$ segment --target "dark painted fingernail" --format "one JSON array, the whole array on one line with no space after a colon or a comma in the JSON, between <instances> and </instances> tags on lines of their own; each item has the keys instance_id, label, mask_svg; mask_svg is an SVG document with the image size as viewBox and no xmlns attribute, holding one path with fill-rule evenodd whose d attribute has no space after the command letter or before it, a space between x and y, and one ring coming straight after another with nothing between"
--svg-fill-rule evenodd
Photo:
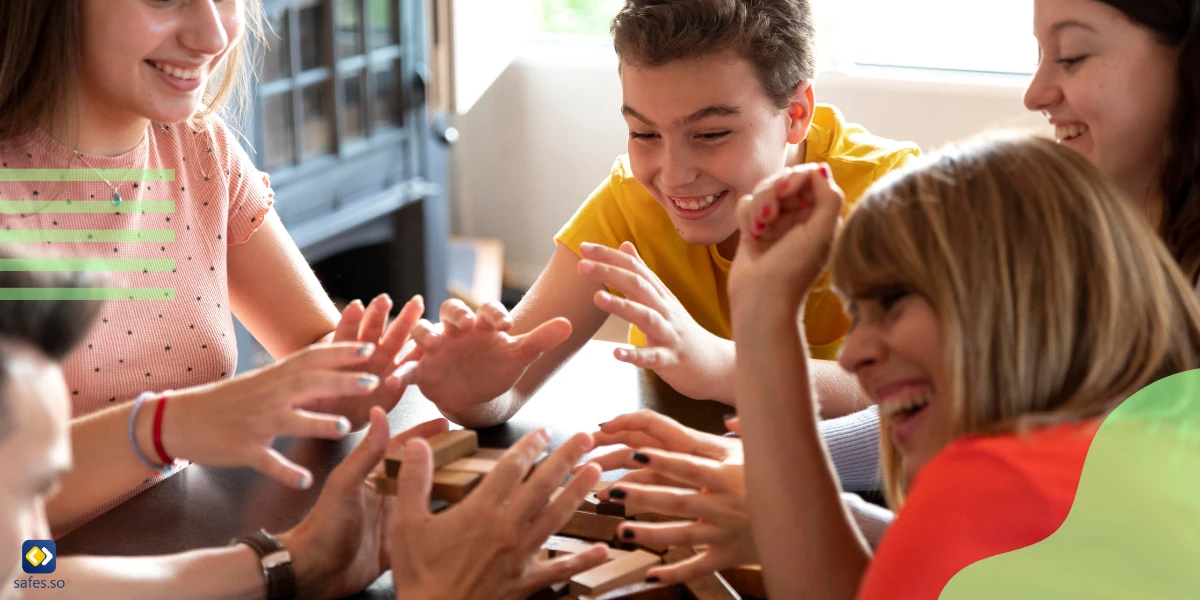
<instances>
[{"instance_id":1,"label":"dark painted fingernail","mask_svg":"<svg viewBox=\"0 0 1200 600\"><path fill-rule=\"evenodd\" d=\"M615 499L620 500L625 499L627 495L625 491L621 489L617 488L613 488L608 491L609 497Z\"/></svg>"},{"instance_id":2,"label":"dark painted fingernail","mask_svg":"<svg viewBox=\"0 0 1200 600\"><path fill-rule=\"evenodd\" d=\"M628 540L632 540L634 537L634 531L628 529L622 530L622 538Z\"/></svg>"},{"instance_id":3,"label":"dark painted fingernail","mask_svg":"<svg viewBox=\"0 0 1200 600\"><path fill-rule=\"evenodd\" d=\"M603 422L599 424L599 427L602 427L608 423L609 422Z\"/></svg>"},{"instance_id":4,"label":"dark painted fingernail","mask_svg":"<svg viewBox=\"0 0 1200 600\"><path fill-rule=\"evenodd\" d=\"M639 452L635 452L631 458L635 461L643 464L647 464L650 462L650 458L646 455Z\"/></svg>"},{"instance_id":5,"label":"dark painted fingernail","mask_svg":"<svg viewBox=\"0 0 1200 600\"><path fill-rule=\"evenodd\" d=\"M647 583L654 584L659 582L661 581L659 577L655 576L650 576L645 579L646 584Z\"/></svg>"}]
</instances>

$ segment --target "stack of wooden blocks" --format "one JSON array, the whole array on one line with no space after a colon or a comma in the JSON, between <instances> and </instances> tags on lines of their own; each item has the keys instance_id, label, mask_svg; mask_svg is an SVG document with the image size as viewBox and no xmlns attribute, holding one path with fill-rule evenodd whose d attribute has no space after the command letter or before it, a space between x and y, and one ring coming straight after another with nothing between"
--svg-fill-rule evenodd
<instances>
[{"instance_id":1,"label":"stack of wooden blocks","mask_svg":"<svg viewBox=\"0 0 1200 600\"><path fill-rule=\"evenodd\" d=\"M760 567L746 566L707 575L684 584L670 585L645 583L646 573L654 566L682 561L694 556L697 551L690 547L662 547L625 542L619 538L619 526L627 519L656 522L685 520L652 513L626 514L624 504L600 501L595 492L611 484L602 481L579 507L569 522L542 547L542 558L548 558L585 551L598 541L610 546L606 563L539 592L532 597L539 600L564 597L582 600L674 600L688 598L700 600L766 599ZM434 469L432 499L434 503L446 505L461 501L490 472L505 451L498 449L480 449L475 431L455 430L428 439L433 451ZM394 495L402 457L389 455L385 461L385 473L376 476L375 485L380 493Z\"/></svg>"}]
</instances>

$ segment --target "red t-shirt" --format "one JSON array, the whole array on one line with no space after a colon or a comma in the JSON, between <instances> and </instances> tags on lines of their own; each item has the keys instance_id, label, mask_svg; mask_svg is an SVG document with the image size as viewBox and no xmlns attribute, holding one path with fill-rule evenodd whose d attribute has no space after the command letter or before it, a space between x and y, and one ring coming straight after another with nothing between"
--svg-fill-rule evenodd
<instances>
[{"instance_id":1,"label":"red t-shirt","mask_svg":"<svg viewBox=\"0 0 1200 600\"><path fill-rule=\"evenodd\" d=\"M1101 421L1097 419L1081 423L1060 425L1021 435L971 437L955 441L922 468L901 511L883 539L858 591L858 599L936 599L955 574L978 561L1035 544L1053 534L1065 521L1074 500L1088 450Z\"/></svg>"}]
</instances>

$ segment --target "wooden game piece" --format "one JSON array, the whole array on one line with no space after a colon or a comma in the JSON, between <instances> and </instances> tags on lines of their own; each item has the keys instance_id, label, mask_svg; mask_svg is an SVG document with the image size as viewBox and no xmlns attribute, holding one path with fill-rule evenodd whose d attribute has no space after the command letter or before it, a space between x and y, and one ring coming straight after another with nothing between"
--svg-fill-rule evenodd
<instances>
[{"instance_id":1,"label":"wooden game piece","mask_svg":"<svg viewBox=\"0 0 1200 600\"><path fill-rule=\"evenodd\" d=\"M744 565L720 571L720 575L725 579L736 592L745 598L766 599L767 594L762 574L762 567L758 565Z\"/></svg>"},{"instance_id":2,"label":"wooden game piece","mask_svg":"<svg viewBox=\"0 0 1200 600\"><path fill-rule=\"evenodd\" d=\"M397 483L396 479L388 477L384 474L375 473L374 482L375 489L379 494L389 496L395 496L397 493Z\"/></svg>"},{"instance_id":3,"label":"wooden game piece","mask_svg":"<svg viewBox=\"0 0 1200 600\"><path fill-rule=\"evenodd\" d=\"M442 467L441 471L455 471L476 473L483 475L489 474L496 466L496 461L474 457L466 457L454 461Z\"/></svg>"},{"instance_id":4,"label":"wooden game piece","mask_svg":"<svg viewBox=\"0 0 1200 600\"><path fill-rule=\"evenodd\" d=\"M478 449L478 440L476 432L472 430L455 430L442 433L427 439L433 451L433 467L435 471L442 469L447 464L475 453ZM387 475L394 478L398 475L403 458L403 450L399 449L385 458L385 467Z\"/></svg>"},{"instance_id":5,"label":"wooden game piece","mask_svg":"<svg viewBox=\"0 0 1200 600\"><path fill-rule=\"evenodd\" d=\"M716 573L708 574L683 583L695 600L741 600L741 597L726 580ZM686 560L699 553L691 546L678 546L670 549L664 556L664 562L672 564Z\"/></svg>"},{"instance_id":6,"label":"wooden game piece","mask_svg":"<svg viewBox=\"0 0 1200 600\"><path fill-rule=\"evenodd\" d=\"M579 596L584 595L597 595L627 585L644 581L647 570L661 563L662 558L657 555L639 550L595 568L578 574L571 578L570 594Z\"/></svg>"},{"instance_id":7,"label":"wooden game piece","mask_svg":"<svg viewBox=\"0 0 1200 600\"><path fill-rule=\"evenodd\" d=\"M542 547L543 550L547 550L551 558L561 555L577 554L591 549L595 544L593 543L569 537L553 535L549 537ZM623 557L629 553L628 551L608 547L608 560L612 560Z\"/></svg>"},{"instance_id":8,"label":"wooden game piece","mask_svg":"<svg viewBox=\"0 0 1200 600\"><path fill-rule=\"evenodd\" d=\"M473 457L488 460L499 461L507 451L506 449L492 448L478 448Z\"/></svg>"},{"instance_id":9,"label":"wooden game piece","mask_svg":"<svg viewBox=\"0 0 1200 600\"><path fill-rule=\"evenodd\" d=\"M616 502L608 501L599 501L597 497L597 503L595 506L597 514L619 517L623 519L626 517L625 505Z\"/></svg>"},{"instance_id":10,"label":"wooden game piece","mask_svg":"<svg viewBox=\"0 0 1200 600\"><path fill-rule=\"evenodd\" d=\"M616 542L617 529L624 520L619 518L577 511L570 520L558 533L562 535L590 540L612 543Z\"/></svg>"},{"instance_id":11,"label":"wooden game piece","mask_svg":"<svg viewBox=\"0 0 1200 600\"><path fill-rule=\"evenodd\" d=\"M652 513L643 512L633 514L628 517L634 520L646 522L652 522L656 523L661 522L671 522L686 521L693 520L687 518L661 514L657 513Z\"/></svg>"},{"instance_id":12,"label":"wooden game piece","mask_svg":"<svg viewBox=\"0 0 1200 600\"><path fill-rule=\"evenodd\" d=\"M468 493L476 487L483 477L477 473L441 470L434 473L432 480L432 497L442 499L452 503L456 503L462 501Z\"/></svg>"},{"instance_id":13,"label":"wooden game piece","mask_svg":"<svg viewBox=\"0 0 1200 600\"><path fill-rule=\"evenodd\" d=\"M543 588L526 599L529 600L556 600L563 596L570 582L559 582Z\"/></svg>"},{"instance_id":14,"label":"wooden game piece","mask_svg":"<svg viewBox=\"0 0 1200 600\"><path fill-rule=\"evenodd\" d=\"M582 596L579 600L682 600L683 596L680 586L670 584L641 582L611 590L599 596Z\"/></svg>"}]
</instances>

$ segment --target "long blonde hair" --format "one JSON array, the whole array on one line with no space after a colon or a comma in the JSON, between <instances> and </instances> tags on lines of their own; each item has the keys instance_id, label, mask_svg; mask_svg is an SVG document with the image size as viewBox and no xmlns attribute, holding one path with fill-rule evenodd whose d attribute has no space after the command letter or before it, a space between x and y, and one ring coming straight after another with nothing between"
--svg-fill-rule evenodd
<instances>
[{"instance_id":1,"label":"long blonde hair","mask_svg":"<svg viewBox=\"0 0 1200 600\"><path fill-rule=\"evenodd\" d=\"M42 123L58 117L66 120L61 124L74 131L74 115L66 114L70 100L77 92L77 76L81 72L82 24L82 0L3 0L0 4L0 140L23 135ZM201 108L189 121L194 128L202 129L212 115L218 114L236 128L243 125L251 103L250 85L254 66L260 62L257 54L263 43L247 45L247 36L264 41L262 0L243 0L245 4L245 35L236 41L209 82Z\"/></svg>"},{"instance_id":2,"label":"long blonde hair","mask_svg":"<svg viewBox=\"0 0 1200 600\"><path fill-rule=\"evenodd\" d=\"M1155 232L1121 192L1081 155L1047 140L1028 137L993 137L943 151L883 179L861 199L836 243L831 266L834 286L846 298L868 298L899 287L928 299L940 319L948 377L952 436L1009 431L1104 415L1129 396L1157 379L1200 366L1200 300ZM895 507L903 501L899 459L884 423L881 443L886 492Z\"/></svg>"}]
</instances>

